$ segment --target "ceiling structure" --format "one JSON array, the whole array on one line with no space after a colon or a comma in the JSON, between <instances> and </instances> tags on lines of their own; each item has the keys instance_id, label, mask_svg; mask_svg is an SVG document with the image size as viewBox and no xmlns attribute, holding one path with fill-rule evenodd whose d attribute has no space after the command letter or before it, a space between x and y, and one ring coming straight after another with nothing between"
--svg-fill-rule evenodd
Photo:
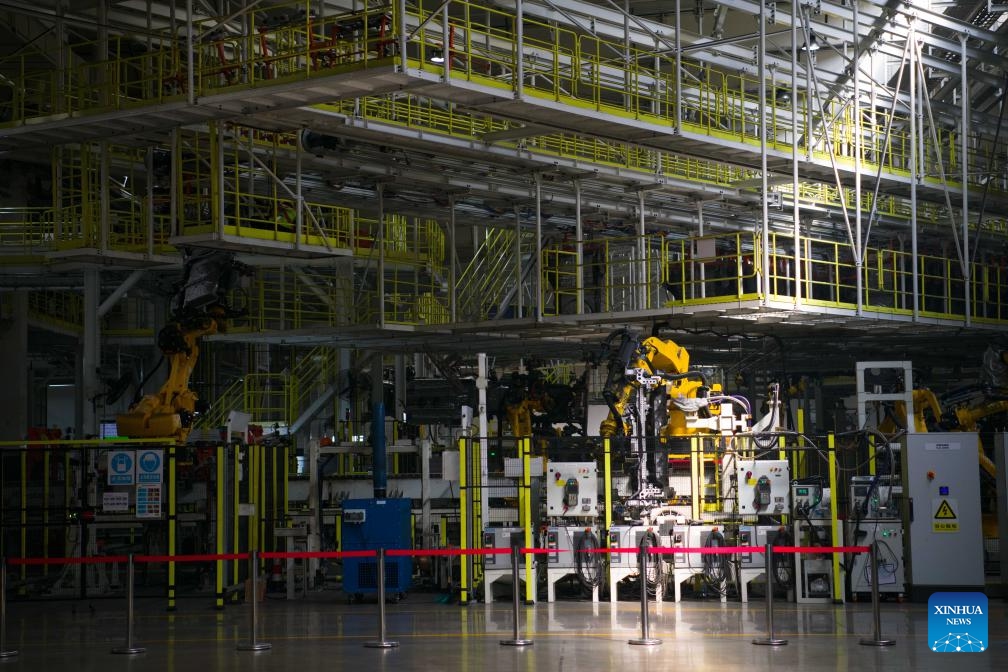
<instances>
[{"instance_id":1,"label":"ceiling structure","mask_svg":"<svg viewBox=\"0 0 1008 672\"><path fill-rule=\"evenodd\" d=\"M380 189L384 210L447 221L453 207L461 254L472 241L472 227L532 227L538 210L545 236L572 237L579 208L585 236L630 235L642 220L646 230L681 239L696 234L702 216L704 231L759 231L763 216L759 148L693 141L685 134L655 133L633 122L615 126L607 117L591 123L547 107L535 108L435 82L406 85L400 76L378 76L332 82L298 98L290 91L263 91L206 109L177 102L137 115L0 129L2 158L13 163L47 161L40 146L107 139L138 146L167 144L171 129L222 120L271 131L312 132L315 144L306 143L303 155L286 148L274 154L279 178L291 188L298 179L308 198L375 213ZM257 341L288 345L325 343L396 352L489 350L505 357L566 355L575 347L589 349L613 330L629 324L644 331L659 330L699 353L693 360L736 368L763 359L769 367L835 373L859 359L911 359L956 367L976 364L985 343L1001 341L1000 330L919 320L876 320L857 315L721 308L582 315L544 321L523 320L394 329L364 327L257 334ZM909 76L900 68L904 45L894 38L913 16L929 31L921 59L934 129L957 130L963 107L960 56L965 53L971 129L984 142L996 144L990 165L970 168L986 172L991 188L971 197L972 219L981 232L983 220L1008 217L1003 99L1008 79L1008 12L994 10L988 2L912 2L871 0L857 5L858 39L854 40L852 3L811 2L800 5L808 16L797 32L800 53L791 53L791 3L769 3L764 64L789 94L794 56L802 83L814 74L822 105L851 96L855 58L861 65L861 91L879 110L909 105ZM525 2L527 15L608 37L630 34L664 52L675 48L675 7L678 3L683 54L734 76L758 73L760 3L746 0L662 2L655 0L568 2ZM120 34L143 44L175 26L184 32L187 4L139 0L103 3L43 0L34 3L0 0L6 18L0 36L0 81L16 87L18 74L11 69L19 53L45 45L74 44ZM589 137L615 146L716 161L743 175L727 186L530 151L540 136ZM505 128L465 140L314 105L330 97L346 99L351 91L361 96L422 98L446 111L490 118ZM251 11L263 22L297 19L297 7L275 2L191 2L194 22L214 19L203 36L238 31ZM802 234L845 241L852 215L839 206L802 207ZM802 180L853 186L850 168L802 159ZM870 225L874 242L909 238L906 216L881 214ZM21 268L0 280L4 289L65 282L49 267L43 280ZM861 188L909 199L910 179L879 180L865 172ZM789 154L768 152L769 188L790 183L792 162ZM921 241L951 247L955 221L921 223ZM940 209L961 204L959 192L920 184L920 198ZM972 238L973 251L995 256L1008 253L1007 239L991 232ZM772 230L789 231L795 224L787 200L767 212ZM320 16L350 11L360 2L313 3L309 10ZM127 275L113 266L103 274L109 292ZM86 63L96 55L65 49L70 63ZM815 41L814 71L803 67L811 58L805 36ZM66 285L77 283L76 269L63 266ZM237 333L220 339L248 340L251 336ZM495 5L513 11L514 3L503 0Z\"/></svg>"}]
</instances>

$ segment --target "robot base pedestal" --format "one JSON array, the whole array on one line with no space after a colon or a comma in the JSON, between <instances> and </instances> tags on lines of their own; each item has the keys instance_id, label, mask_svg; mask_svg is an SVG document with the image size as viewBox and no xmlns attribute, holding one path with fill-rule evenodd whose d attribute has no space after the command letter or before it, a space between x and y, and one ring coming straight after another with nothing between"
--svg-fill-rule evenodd
<instances>
[{"instance_id":1,"label":"robot base pedestal","mask_svg":"<svg viewBox=\"0 0 1008 672\"><path fill-rule=\"evenodd\" d=\"M505 578L509 584L512 578L512 569L492 569L484 571L483 585L484 587L484 602L490 605L493 601L493 584ZM519 578L519 583L518 590L524 590L524 581Z\"/></svg>"},{"instance_id":2,"label":"robot base pedestal","mask_svg":"<svg viewBox=\"0 0 1008 672\"><path fill-rule=\"evenodd\" d=\"M555 584L562 579L577 573L569 569L547 569L547 602L551 603L555 601ZM592 591L592 602L599 602L599 589L596 585Z\"/></svg>"},{"instance_id":3,"label":"robot base pedestal","mask_svg":"<svg viewBox=\"0 0 1008 672\"><path fill-rule=\"evenodd\" d=\"M681 584L686 581L696 576L703 574L703 569L684 567L678 567L673 569L672 574L672 578L674 586L674 596L675 602L681 602ZM725 581L719 588L720 592L720 602L727 602L726 587Z\"/></svg>"}]
</instances>

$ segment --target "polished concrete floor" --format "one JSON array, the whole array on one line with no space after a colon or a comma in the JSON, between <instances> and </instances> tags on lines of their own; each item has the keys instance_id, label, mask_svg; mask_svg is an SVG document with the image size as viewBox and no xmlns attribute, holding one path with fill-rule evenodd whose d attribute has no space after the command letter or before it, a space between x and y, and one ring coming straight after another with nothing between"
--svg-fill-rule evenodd
<instances>
[{"instance_id":1,"label":"polished concrete floor","mask_svg":"<svg viewBox=\"0 0 1008 672\"><path fill-rule=\"evenodd\" d=\"M387 607L387 638L400 646L384 651L363 646L378 635L377 603L347 604L339 592L322 592L294 601L268 599L261 604L259 641L272 643L272 649L260 652L236 651L237 644L249 641L248 606L235 605L217 613L202 599L181 600L175 613L166 613L163 600L145 599L137 601L135 643L147 651L137 655L114 655L109 650L125 642L125 604L120 598L87 602L9 603L7 623L7 648L20 651L16 657L0 660L1 671L26 670L33 672L102 670L205 672L212 670L294 671L351 670L355 672L420 670L442 672L467 669L482 672L529 670L571 671L618 670L641 672L678 669L758 672L775 669L805 672L812 670L1008 670L1008 625L1004 600L990 600L989 649L982 653L958 654L931 653L927 639L926 604L886 602L882 604L882 633L897 642L887 649L859 645L859 640L873 631L870 604L806 605L775 603L776 634L789 642L776 648L753 645L752 639L766 635L765 604L709 601L651 604L651 635L663 641L652 647L631 646L627 641L640 636L640 602L599 603L568 601L521 607L521 634L534 642L525 648L502 647L499 640L513 637L512 609L509 602L463 606L438 603L432 595L415 594Z\"/></svg>"}]
</instances>

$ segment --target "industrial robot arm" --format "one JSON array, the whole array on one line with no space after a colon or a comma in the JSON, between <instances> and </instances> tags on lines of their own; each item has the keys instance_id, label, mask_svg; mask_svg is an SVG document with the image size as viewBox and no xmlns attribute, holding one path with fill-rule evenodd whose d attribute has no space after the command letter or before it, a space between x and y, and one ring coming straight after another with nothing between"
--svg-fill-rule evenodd
<instances>
[{"instance_id":1,"label":"industrial robot arm","mask_svg":"<svg viewBox=\"0 0 1008 672\"><path fill-rule=\"evenodd\" d=\"M169 377L156 393L146 395L134 403L127 412L119 415L117 421L119 435L134 438L171 437L182 443L186 440L199 410L198 396L189 387L189 381L199 355L199 343L202 337L223 331L227 320L247 313L247 306L233 307L228 294L237 286L240 277L249 273L248 268L236 260L233 254L215 251L186 255L184 280L173 301L171 321L158 333L158 346L170 365Z\"/></svg>"}]
</instances>

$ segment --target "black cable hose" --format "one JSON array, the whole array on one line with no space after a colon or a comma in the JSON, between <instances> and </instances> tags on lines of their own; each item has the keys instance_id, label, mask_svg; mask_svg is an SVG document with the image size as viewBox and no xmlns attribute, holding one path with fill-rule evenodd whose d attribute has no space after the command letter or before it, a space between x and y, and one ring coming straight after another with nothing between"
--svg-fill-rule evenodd
<instances>
[{"instance_id":1,"label":"black cable hose","mask_svg":"<svg viewBox=\"0 0 1008 672\"><path fill-rule=\"evenodd\" d=\"M604 572L602 554L594 551L600 548L599 537L592 531L585 531L577 540L575 547L575 554L576 574L583 587L594 589L603 583Z\"/></svg>"},{"instance_id":2,"label":"black cable hose","mask_svg":"<svg viewBox=\"0 0 1008 672\"><path fill-rule=\"evenodd\" d=\"M703 570L702 577L707 589L719 595L723 595L727 588L728 566L728 557L723 554L705 553L702 557ZM721 547L725 546L725 539L722 533L713 530L704 543L705 548Z\"/></svg>"},{"instance_id":3,"label":"black cable hose","mask_svg":"<svg viewBox=\"0 0 1008 672\"><path fill-rule=\"evenodd\" d=\"M793 554L773 553L773 565L770 569L776 584L783 589L787 590L793 587L794 583L794 559ZM793 546L794 541L791 532L784 528L780 528L773 545L778 546Z\"/></svg>"},{"instance_id":4,"label":"black cable hose","mask_svg":"<svg viewBox=\"0 0 1008 672\"><path fill-rule=\"evenodd\" d=\"M638 572L641 576L641 582L642 590L647 590L649 595L654 596L657 592L657 587L664 582L664 568L660 557L653 554L649 554L648 572L646 577L641 570L641 556L646 552L648 548L659 546L658 537L653 531L648 531L642 539L640 544L638 558Z\"/></svg>"}]
</instances>

